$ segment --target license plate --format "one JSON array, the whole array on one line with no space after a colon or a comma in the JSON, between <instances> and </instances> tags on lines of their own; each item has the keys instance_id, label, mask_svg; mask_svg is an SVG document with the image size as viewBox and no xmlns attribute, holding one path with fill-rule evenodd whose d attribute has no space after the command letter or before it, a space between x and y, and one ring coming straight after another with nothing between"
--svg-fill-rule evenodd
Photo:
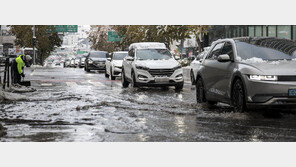
<instances>
[{"instance_id":1,"label":"license plate","mask_svg":"<svg viewBox=\"0 0 296 167\"><path fill-rule=\"evenodd\" d=\"M292 96L296 97L296 89L289 89L288 92L288 96Z\"/></svg>"},{"instance_id":2,"label":"license plate","mask_svg":"<svg viewBox=\"0 0 296 167\"><path fill-rule=\"evenodd\" d=\"M169 82L169 78L167 77L156 77L155 80L155 82L160 83Z\"/></svg>"}]
</instances>

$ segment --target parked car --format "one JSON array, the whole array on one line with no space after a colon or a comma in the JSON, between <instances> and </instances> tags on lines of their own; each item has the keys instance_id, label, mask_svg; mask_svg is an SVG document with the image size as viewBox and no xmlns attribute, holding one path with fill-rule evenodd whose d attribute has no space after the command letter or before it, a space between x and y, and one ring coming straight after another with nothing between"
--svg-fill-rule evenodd
<instances>
[{"instance_id":1,"label":"parked car","mask_svg":"<svg viewBox=\"0 0 296 167\"><path fill-rule=\"evenodd\" d=\"M76 57L75 60L74 64L75 62L75 68L79 67L80 57Z\"/></svg>"},{"instance_id":2,"label":"parked car","mask_svg":"<svg viewBox=\"0 0 296 167\"><path fill-rule=\"evenodd\" d=\"M202 66L198 72L196 80L196 97L198 103L207 102L210 104L214 104L217 102L221 102L229 104L233 106L235 112L242 112L248 110L249 108L263 106L279 106L296 105L296 71L294 70L296 65L296 43L292 40L273 38L254 38L251 37L247 38L239 38L219 40L213 43L209 52L202 62Z\"/></svg>"},{"instance_id":3,"label":"parked car","mask_svg":"<svg viewBox=\"0 0 296 167\"><path fill-rule=\"evenodd\" d=\"M105 77L109 78L108 77L110 76L111 78L111 80L115 80L115 78L121 76L122 66L123 59L128 55L128 53L127 51L124 51L120 52L114 52L112 53L110 58L107 58L106 64Z\"/></svg>"},{"instance_id":4,"label":"parked car","mask_svg":"<svg viewBox=\"0 0 296 167\"><path fill-rule=\"evenodd\" d=\"M72 58L70 61L70 63L69 67L73 67L71 68L76 67L75 62L75 58Z\"/></svg>"},{"instance_id":5,"label":"parked car","mask_svg":"<svg viewBox=\"0 0 296 167\"><path fill-rule=\"evenodd\" d=\"M87 54L84 54L84 55L80 57L79 62L79 68L83 68L85 66L85 62Z\"/></svg>"},{"instance_id":6,"label":"parked car","mask_svg":"<svg viewBox=\"0 0 296 167\"><path fill-rule=\"evenodd\" d=\"M65 59L64 64L64 68L69 67L70 67L70 64L71 60L69 59Z\"/></svg>"},{"instance_id":7,"label":"parked car","mask_svg":"<svg viewBox=\"0 0 296 167\"><path fill-rule=\"evenodd\" d=\"M190 64L190 77L192 85L195 85L195 80L197 72L201 66L202 61L205 55L207 54L209 47L205 47L203 52L202 52L198 55L196 57Z\"/></svg>"},{"instance_id":8,"label":"parked car","mask_svg":"<svg viewBox=\"0 0 296 167\"><path fill-rule=\"evenodd\" d=\"M105 63L107 59L107 56L108 52L102 51L91 51L87 56L85 62L85 71L90 72L90 70L105 70L106 68Z\"/></svg>"},{"instance_id":9,"label":"parked car","mask_svg":"<svg viewBox=\"0 0 296 167\"><path fill-rule=\"evenodd\" d=\"M179 90L183 89L184 80L183 77L183 71L181 66L179 62L174 59L172 55L166 47L164 43L150 42L144 42L142 43L134 43L129 46L128 56L124 58L123 62L122 71L122 83L123 87L127 87L130 83L132 87L149 86L155 86L162 87L175 86L175 90Z\"/></svg>"}]
</instances>

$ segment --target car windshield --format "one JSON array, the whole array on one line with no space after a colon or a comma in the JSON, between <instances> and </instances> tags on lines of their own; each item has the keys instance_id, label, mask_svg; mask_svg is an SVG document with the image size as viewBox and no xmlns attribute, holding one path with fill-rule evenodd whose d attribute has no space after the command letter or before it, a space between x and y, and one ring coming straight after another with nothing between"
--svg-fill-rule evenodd
<instances>
[{"instance_id":1,"label":"car windshield","mask_svg":"<svg viewBox=\"0 0 296 167\"><path fill-rule=\"evenodd\" d=\"M164 59L167 60L172 58L172 56L170 52L166 49L139 49L141 50L137 50L137 59L140 60L160 60Z\"/></svg>"},{"instance_id":2,"label":"car windshield","mask_svg":"<svg viewBox=\"0 0 296 167\"><path fill-rule=\"evenodd\" d=\"M295 59L296 57L296 43L292 41L275 39L274 41L270 40L266 41L255 42L253 43L237 41L236 43L238 55L239 59L245 60L254 58L258 58L269 61L284 60L284 59L288 60Z\"/></svg>"},{"instance_id":3,"label":"car windshield","mask_svg":"<svg viewBox=\"0 0 296 167\"><path fill-rule=\"evenodd\" d=\"M101 58L106 58L107 52L91 52L90 55L90 57Z\"/></svg>"},{"instance_id":4,"label":"car windshield","mask_svg":"<svg viewBox=\"0 0 296 167\"><path fill-rule=\"evenodd\" d=\"M116 60L122 60L128 55L127 51L126 53L114 53L113 59Z\"/></svg>"}]
</instances>

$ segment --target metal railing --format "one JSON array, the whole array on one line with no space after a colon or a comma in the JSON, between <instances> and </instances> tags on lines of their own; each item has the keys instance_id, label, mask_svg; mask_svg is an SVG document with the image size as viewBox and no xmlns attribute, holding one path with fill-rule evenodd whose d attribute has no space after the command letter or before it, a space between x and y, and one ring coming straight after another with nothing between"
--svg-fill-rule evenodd
<instances>
[{"instance_id":1,"label":"metal railing","mask_svg":"<svg viewBox=\"0 0 296 167\"><path fill-rule=\"evenodd\" d=\"M9 77L10 73L10 70L9 65L10 67L9 57L5 56L5 66L4 70L0 70L0 73L4 73L3 82L2 81L3 85L3 89L5 89L5 86L9 87L10 85L10 75ZM0 84L1 82L1 75L0 77Z\"/></svg>"}]
</instances>

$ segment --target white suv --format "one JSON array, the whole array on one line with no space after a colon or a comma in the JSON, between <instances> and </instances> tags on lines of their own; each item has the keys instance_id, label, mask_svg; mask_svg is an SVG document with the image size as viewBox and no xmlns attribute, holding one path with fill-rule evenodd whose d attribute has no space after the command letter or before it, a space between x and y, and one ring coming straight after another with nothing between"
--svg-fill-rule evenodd
<instances>
[{"instance_id":1,"label":"white suv","mask_svg":"<svg viewBox=\"0 0 296 167\"><path fill-rule=\"evenodd\" d=\"M179 90L183 89L184 80L183 77L183 71L181 66L179 62L175 60L172 55L166 47L164 43L150 42L145 42L141 43L134 43L130 45L129 49L128 56L124 58L122 68L122 83L123 87L128 87L130 82L132 87L147 86L153 86L162 87L175 86L175 90Z\"/></svg>"},{"instance_id":2,"label":"white suv","mask_svg":"<svg viewBox=\"0 0 296 167\"><path fill-rule=\"evenodd\" d=\"M107 58L106 63L105 78L106 76L108 78L110 75L111 79L111 80L115 80L116 77L120 77L121 76L122 64L123 59L128 55L128 52L126 51L122 51L120 52L114 52L112 53L110 58Z\"/></svg>"}]
</instances>

